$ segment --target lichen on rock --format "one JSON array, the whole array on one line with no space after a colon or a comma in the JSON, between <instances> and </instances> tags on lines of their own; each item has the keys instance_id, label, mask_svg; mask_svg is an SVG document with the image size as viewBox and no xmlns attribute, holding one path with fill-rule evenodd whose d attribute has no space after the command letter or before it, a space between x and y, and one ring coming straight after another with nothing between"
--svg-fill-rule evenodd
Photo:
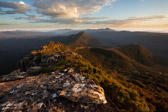
<instances>
[{"instance_id":1,"label":"lichen on rock","mask_svg":"<svg viewBox=\"0 0 168 112\"><path fill-rule=\"evenodd\" d=\"M61 103L63 111L67 108L63 103L65 99L72 102L82 104L82 103L90 105L95 104L106 104L107 102L104 94L104 90L99 86L94 83L91 79L78 73L72 73L72 74L60 72L56 72L41 74L36 76L24 78L19 80L13 81L4 82L0 83L0 101L1 99L0 106L0 111L4 112L11 111L37 111L39 110L44 111L49 105L48 109L51 109L55 106L50 104L46 103L49 102L53 104L57 103ZM64 100L59 100L63 98L64 96ZM77 79L79 80L74 80Z\"/></svg>"},{"instance_id":2,"label":"lichen on rock","mask_svg":"<svg viewBox=\"0 0 168 112\"><path fill-rule=\"evenodd\" d=\"M89 103L102 104L106 104L107 102L104 94L104 90L99 86L95 85L85 84L78 83L76 84L71 88L67 88L62 91L61 91L60 95L74 102ZM93 87L94 86L94 89Z\"/></svg>"}]
</instances>

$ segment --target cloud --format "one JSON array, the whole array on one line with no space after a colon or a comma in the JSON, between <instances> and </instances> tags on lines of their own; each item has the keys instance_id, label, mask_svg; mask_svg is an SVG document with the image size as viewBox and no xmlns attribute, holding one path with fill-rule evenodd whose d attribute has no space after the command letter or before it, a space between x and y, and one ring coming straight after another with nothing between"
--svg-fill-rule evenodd
<instances>
[{"instance_id":1,"label":"cloud","mask_svg":"<svg viewBox=\"0 0 168 112\"><path fill-rule=\"evenodd\" d=\"M119 20L114 20L100 21L91 22L90 24L107 24L115 26L132 25L131 24L144 22L147 21L157 20L168 19L168 16L166 15L154 15L156 16L142 17L132 17L127 19Z\"/></svg>"},{"instance_id":2,"label":"cloud","mask_svg":"<svg viewBox=\"0 0 168 112\"><path fill-rule=\"evenodd\" d=\"M92 21L102 19L108 19L104 17L84 17L82 18L81 16L93 13L98 11L103 7L109 5L117 0L34 0L33 6L35 7L31 10L35 10L38 14L38 15L27 15L26 12L29 11L30 11L30 6L21 1L19 2L8 2L0 1L0 14L14 14L18 13L25 14L24 17L19 17L13 19L24 19L34 23L39 22L51 23L68 24L79 24L84 23L89 24L88 21ZM40 14L42 14L44 19L38 17L39 13Z\"/></svg>"},{"instance_id":3,"label":"cloud","mask_svg":"<svg viewBox=\"0 0 168 112\"><path fill-rule=\"evenodd\" d=\"M25 19L30 20L39 20L41 19L37 16L39 15L27 15L29 16L25 17Z\"/></svg>"},{"instance_id":4,"label":"cloud","mask_svg":"<svg viewBox=\"0 0 168 112\"><path fill-rule=\"evenodd\" d=\"M13 14L17 13L24 14L24 17L20 17L14 18L19 20L22 19L29 21L31 23L51 23L64 24L68 25L69 24L73 24L100 25L120 26L129 26L136 24L140 24L144 22L149 22L155 20L159 20L168 19L168 15L157 15L146 17L133 17L125 19L118 20L112 19L105 17L85 17L87 16L100 10L101 10L102 7L107 6L118 0L32 0L35 2L31 5L35 8L31 9L37 12L33 14L35 15L29 15L25 13L30 10L30 6L21 1L19 2L8 2L0 1L0 14ZM141 1L145 1L143 0L138 0Z\"/></svg>"},{"instance_id":5,"label":"cloud","mask_svg":"<svg viewBox=\"0 0 168 112\"><path fill-rule=\"evenodd\" d=\"M103 20L106 19L110 19L106 17L91 17L75 18L61 18L45 19L40 19L33 22L34 23L51 23L66 24L88 24L103 25L119 26L123 26L128 25L128 26L133 24L140 23L147 21L160 20L164 19L168 19L168 16L166 15L154 15L156 16L142 17L132 17L127 19L117 20Z\"/></svg>"},{"instance_id":6,"label":"cloud","mask_svg":"<svg viewBox=\"0 0 168 112\"><path fill-rule=\"evenodd\" d=\"M66 24L91 24L92 22L90 21L100 20L105 19L109 19L106 17L84 17L80 18L59 18L45 19L40 18L40 19L33 21L33 23L51 23Z\"/></svg>"},{"instance_id":7,"label":"cloud","mask_svg":"<svg viewBox=\"0 0 168 112\"><path fill-rule=\"evenodd\" d=\"M0 13L3 14L16 14L17 13L24 14L28 11L30 11L30 9L29 5L25 4L23 1L17 2L10 2L0 1L0 10L1 8ZM3 10L2 8L7 8L7 10Z\"/></svg>"},{"instance_id":8,"label":"cloud","mask_svg":"<svg viewBox=\"0 0 168 112\"><path fill-rule=\"evenodd\" d=\"M83 17L78 19L90 21L91 20L99 20L104 19L108 19L108 17Z\"/></svg>"},{"instance_id":9,"label":"cloud","mask_svg":"<svg viewBox=\"0 0 168 112\"><path fill-rule=\"evenodd\" d=\"M54 18L62 17L65 18L77 18L81 15L83 15L93 13L100 10L103 7L108 5L117 0L33 0L35 1L33 5L33 6L37 8L37 12L38 12L44 15Z\"/></svg>"},{"instance_id":10,"label":"cloud","mask_svg":"<svg viewBox=\"0 0 168 112\"><path fill-rule=\"evenodd\" d=\"M84 23L84 21L80 19L76 19L72 18L68 19L64 18L57 18L53 19L43 19L31 22L29 23L52 23L65 24L79 24Z\"/></svg>"},{"instance_id":11,"label":"cloud","mask_svg":"<svg viewBox=\"0 0 168 112\"><path fill-rule=\"evenodd\" d=\"M42 19L37 16L39 15L25 15L25 17L17 17L13 19L19 20L22 19L31 21L35 20L39 20Z\"/></svg>"}]
</instances>

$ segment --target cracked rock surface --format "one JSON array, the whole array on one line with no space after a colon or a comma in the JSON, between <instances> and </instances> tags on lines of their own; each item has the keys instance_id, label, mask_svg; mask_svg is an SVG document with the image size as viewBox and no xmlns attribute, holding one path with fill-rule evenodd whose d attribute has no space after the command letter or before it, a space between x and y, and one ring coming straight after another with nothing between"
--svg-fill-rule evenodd
<instances>
[{"instance_id":1,"label":"cracked rock surface","mask_svg":"<svg viewBox=\"0 0 168 112\"><path fill-rule=\"evenodd\" d=\"M41 74L36 76L28 77L11 81L4 81L6 82L1 81L0 86L0 111L5 112L38 112L36 111L45 112L76 112L80 111L85 112L85 111L90 112L107 112L113 112L113 108L108 104L104 94L104 90L99 86L94 83L91 79L87 77L77 73L70 73L72 74L57 72L51 72L53 73ZM17 75L12 75L15 76L19 76Z\"/></svg>"}]
</instances>

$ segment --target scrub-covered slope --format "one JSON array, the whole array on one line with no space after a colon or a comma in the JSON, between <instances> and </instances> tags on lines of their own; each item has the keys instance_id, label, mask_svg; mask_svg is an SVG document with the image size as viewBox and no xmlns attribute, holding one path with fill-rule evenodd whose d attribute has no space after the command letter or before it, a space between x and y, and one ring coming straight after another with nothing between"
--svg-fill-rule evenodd
<instances>
[{"instance_id":1,"label":"scrub-covered slope","mask_svg":"<svg viewBox=\"0 0 168 112\"><path fill-rule=\"evenodd\" d=\"M64 111L90 111L88 112L97 111L109 112L126 111L134 112L137 111L141 111L145 112L150 110L145 100L134 89L126 87L113 78L109 74L105 73L103 69L98 68L94 66L80 55L61 43L50 42L50 44L42 47L44 48L38 51L34 51L28 56L23 59L18 63L20 70L16 71L12 73L8 76L2 76L0 80L1 81L0 85L2 89L0 93L0 108L2 111L15 110L27 111L32 110L49 111L50 109L53 111L57 110Z\"/></svg>"}]
</instances>

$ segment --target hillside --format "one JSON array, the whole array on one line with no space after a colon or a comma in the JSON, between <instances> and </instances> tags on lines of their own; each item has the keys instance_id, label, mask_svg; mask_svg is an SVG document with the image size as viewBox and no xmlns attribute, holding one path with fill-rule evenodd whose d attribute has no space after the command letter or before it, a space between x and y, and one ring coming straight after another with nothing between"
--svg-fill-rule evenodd
<instances>
[{"instance_id":1,"label":"hillside","mask_svg":"<svg viewBox=\"0 0 168 112\"><path fill-rule=\"evenodd\" d=\"M141 45L125 45L127 46L122 46L116 49L123 53L130 58L137 61L138 62L145 65L152 65L155 61L155 56L143 46Z\"/></svg>"},{"instance_id":2,"label":"hillside","mask_svg":"<svg viewBox=\"0 0 168 112\"><path fill-rule=\"evenodd\" d=\"M134 112L139 110L144 112L150 109L147 104L143 97L138 94L137 91L131 88L127 88L112 77L103 70L98 68L94 66L87 60L77 53L76 53L63 44L59 43L50 42L50 45L43 46L43 50L34 51L33 50L31 54L19 61L19 70L15 71L10 74L6 76L2 76L0 79L1 92L0 93L1 97L1 101L0 109L5 110L27 110L29 109L33 111L35 110L44 111L49 109L58 111L59 108L61 111L71 109L68 111L80 111L84 109L83 111L95 111L112 112L127 111ZM96 96L99 95L103 95L101 87L104 89L107 102L104 97ZM87 93L83 94L84 90L88 91ZM17 97L13 97L17 94L20 95ZM17 98L17 102L12 102ZM4 88L8 85L8 89ZM12 105L16 108L11 108ZM32 100L25 100L30 98ZM25 101L27 106L25 108ZM79 106L79 104L83 105L85 106ZM82 93L78 92L79 89ZM19 106L19 109L18 106L20 104L24 104ZM40 96L44 96L41 99ZM39 102L33 102L37 100ZM53 106L55 103L56 107ZM83 87L83 83L85 86ZM73 91L77 89L77 91ZM35 105L31 104L37 104Z\"/></svg>"},{"instance_id":3,"label":"hillside","mask_svg":"<svg viewBox=\"0 0 168 112\"><path fill-rule=\"evenodd\" d=\"M106 49L102 48L89 48L79 49L77 52L94 64L97 65L102 65L99 67L101 67L107 70L107 71L111 71L130 72L148 72L146 71L153 72L166 72L167 70L167 68L168 62L164 59L160 57L158 57L154 55L141 45L127 45L125 46L124 46L113 48Z\"/></svg>"},{"instance_id":4,"label":"hillside","mask_svg":"<svg viewBox=\"0 0 168 112\"><path fill-rule=\"evenodd\" d=\"M97 39L93 37L88 35L87 33L83 32L79 32L79 33L71 35L67 37L62 38L61 42L67 45L69 45L73 47L82 46L97 46L101 44L98 39Z\"/></svg>"},{"instance_id":5,"label":"hillside","mask_svg":"<svg viewBox=\"0 0 168 112\"><path fill-rule=\"evenodd\" d=\"M168 77L167 70L168 72L167 65L168 67L167 60L162 58L161 58L154 55L141 45L125 45L127 46L123 46L109 49L97 48L88 48L78 49L77 52L92 63L94 65L100 68L102 68L118 81L127 87L132 88L133 88L138 91L139 94L145 98L148 103L149 107L153 110L159 112L166 112L168 109L167 105L168 105L167 99L168 93L167 87L168 85L167 81Z\"/></svg>"}]
</instances>

